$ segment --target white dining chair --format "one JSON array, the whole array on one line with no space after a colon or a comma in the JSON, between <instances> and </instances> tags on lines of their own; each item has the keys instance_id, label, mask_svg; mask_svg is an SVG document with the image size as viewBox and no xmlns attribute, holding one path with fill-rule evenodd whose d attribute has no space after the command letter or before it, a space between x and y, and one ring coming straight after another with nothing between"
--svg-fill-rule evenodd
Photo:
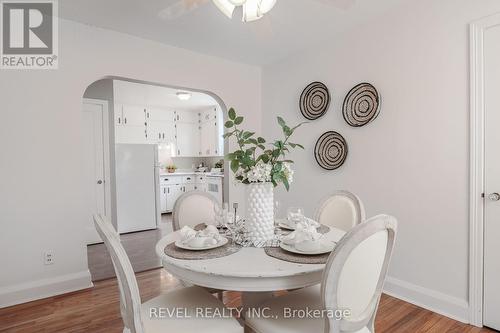
<instances>
[{"instance_id":1,"label":"white dining chair","mask_svg":"<svg viewBox=\"0 0 500 333\"><path fill-rule=\"evenodd\" d=\"M265 317L253 316L246 318L246 332L265 333L301 333L305 332L346 333L373 333L376 314L394 245L397 229L397 223L394 217L379 214L363 223L356 226L343 237L336 246L326 264L321 285L311 287L288 293L283 296L273 298L259 305L263 309L267 309ZM298 311L294 314L293 310L306 310L307 309L323 311L324 316L301 318ZM348 315L341 318L340 313L348 314L344 311L349 311Z\"/></svg>"},{"instance_id":2,"label":"white dining chair","mask_svg":"<svg viewBox=\"0 0 500 333\"><path fill-rule=\"evenodd\" d=\"M347 232L352 228L365 220L365 212L363 204L360 198L356 195L347 191L337 191L323 200L319 207L315 217L315 220L322 224L335 227Z\"/></svg>"},{"instance_id":3,"label":"white dining chair","mask_svg":"<svg viewBox=\"0 0 500 333\"><path fill-rule=\"evenodd\" d=\"M180 196L175 202L173 210L173 230L176 231L181 229L182 227L187 226L193 227L201 223L210 224L215 224L215 213L214 208L217 204L219 206L221 205L215 197L205 192L199 191L190 191Z\"/></svg>"},{"instance_id":4,"label":"white dining chair","mask_svg":"<svg viewBox=\"0 0 500 333\"><path fill-rule=\"evenodd\" d=\"M197 225L201 223L210 224L215 224L215 212L214 208L217 204L220 208L221 205L215 197L205 192L199 191L190 191L181 195L175 202L173 210L173 231L177 231L181 229L185 226L195 227ZM223 292L224 291L210 288L206 288L204 289L211 293L216 293L219 300L223 301ZM185 281L181 281L182 285L187 287L192 285Z\"/></svg>"},{"instance_id":5,"label":"white dining chair","mask_svg":"<svg viewBox=\"0 0 500 333\"><path fill-rule=\"evenodd\" d=\"M110 222L99 215L94 215L94 224L110 255L116 272L120 294L120 308L124 326L123 333L168 333L181 332L186 333L191 332L196 333L243 332L243 329L236 319L224 317L216 318L205 318L196 315L196 309L208 309L208 311L225 311L224 305L204 289L197 287L181 288L163 294L144 303L141 302L137 281L129 259L117 235ZM168 317L158 318L158 314L166 315L168 309L171 313L176 309L187 310L183 318Z\"/></svg>"}]
</instances>

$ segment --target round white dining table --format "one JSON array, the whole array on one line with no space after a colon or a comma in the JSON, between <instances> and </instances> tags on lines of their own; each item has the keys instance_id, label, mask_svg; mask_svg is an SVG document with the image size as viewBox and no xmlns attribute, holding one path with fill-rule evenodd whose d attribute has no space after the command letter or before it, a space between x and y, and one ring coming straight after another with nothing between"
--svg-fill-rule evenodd
<instances>
[{"instance_id":1,"label":"round white dining table","mask_svg":"<svg viewBox=\"0 0 500 333\"><path fill-rule=\"evenodd\" d=\"M157 242L156 249L157 255L161 258L163 267L170 273L183 281L193 285L216 289L244 292L243 297L248 300L243 303L256 303L249 298L259 298L258 294L266 293L275 291L302 288L321 283L324 264L301 264L288 262L271 257L265 253L263 248L245 247L233 254L219 258L199 260L192 260L176 259L165 254L164 250L167 245L179 239L180 235L178 231L166 235ZM337 242L344 236L345 232L330 226L330 231L324 235L325 239Z\"/></svg>"}]
</instances>

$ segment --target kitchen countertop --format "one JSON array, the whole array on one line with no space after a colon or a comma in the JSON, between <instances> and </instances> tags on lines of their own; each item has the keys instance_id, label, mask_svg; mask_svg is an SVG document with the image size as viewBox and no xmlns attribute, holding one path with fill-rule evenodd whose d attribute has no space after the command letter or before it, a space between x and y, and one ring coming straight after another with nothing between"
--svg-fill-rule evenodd
<instances>
[{"instance_id":1,"label":"kitchen countertop","mask_svg":"<svg viewBox=\"0 0 500 333\"><path fill-rule=\"evenodd\" d=\"M200 175L216 177L224 177L224 174L213 173L209 172L198 172L192 171L194 172L187 172L183 171L181 172L170 173L166 173L164 172L160 173L160 177L168 176L172 177L173 176L183 176L196 175Z\"/></svg>"}]
</instances>

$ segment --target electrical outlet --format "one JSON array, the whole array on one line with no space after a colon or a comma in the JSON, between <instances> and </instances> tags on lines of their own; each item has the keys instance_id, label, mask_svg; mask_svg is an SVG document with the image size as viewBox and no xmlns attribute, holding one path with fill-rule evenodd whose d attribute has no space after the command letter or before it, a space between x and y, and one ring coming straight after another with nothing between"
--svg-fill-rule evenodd
<instances>
[{"instance_id":1,"label":"electrical outlet","mask_svg":"<svg viewBox=\"0 0 500 333\"><path fill-rule=\"evenodd\" d=\"M54 255L52 251L48 251L44 252L44 264L46 265L50 265L54 264Z\"/></svg>"}]
</instances>

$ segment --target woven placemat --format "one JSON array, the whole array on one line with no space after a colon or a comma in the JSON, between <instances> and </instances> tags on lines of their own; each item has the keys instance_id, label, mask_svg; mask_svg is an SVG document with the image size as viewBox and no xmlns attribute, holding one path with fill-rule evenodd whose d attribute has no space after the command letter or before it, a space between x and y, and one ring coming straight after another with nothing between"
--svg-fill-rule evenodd
<instances>
[{"instance_id":1,"label":"woven placemat","mask_svg":"<svg viewBox=\"0 0 500 333\"><path fill-rule=\"evenodd\" d=\"M273 257L277 259L294 263L305 264L325 264L327 261L330 254L331 253L327 253L318 255L303 255L290 252L286 251L279 247L278 248L274 247L265 247L265 253L269 256Z\"/></svg>"},{"instance_id":2,"label":"woven placemat","mask_svg":"<svg viewBox=\"0 0 500 333\"><path fill-rule=\"evenodd\" d=\"M173 258L187 260L197 260L212 259L216 258L223 257L233 254L239 251L242 247L238 245L231 242L223 246L213 249L208 250L194 251L182 249L175 246L175 242L172 242L165 247L164 252L167 255Z\"/></svg>"}]
</instances>

